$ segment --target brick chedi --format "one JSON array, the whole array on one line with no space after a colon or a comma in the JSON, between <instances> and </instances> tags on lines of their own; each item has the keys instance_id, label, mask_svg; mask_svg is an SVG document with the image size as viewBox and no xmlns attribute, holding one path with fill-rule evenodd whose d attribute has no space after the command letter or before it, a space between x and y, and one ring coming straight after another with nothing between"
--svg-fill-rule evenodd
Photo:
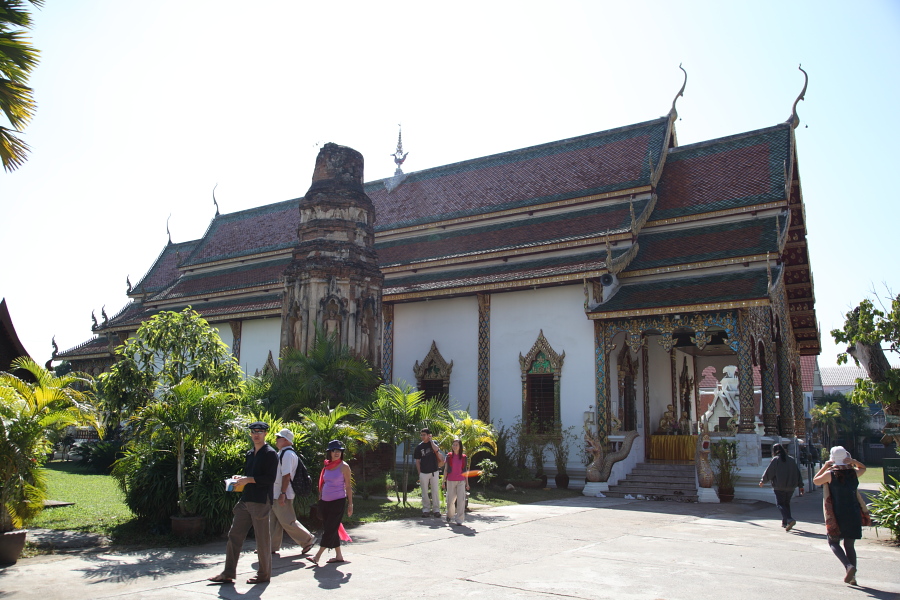
<instances>
[{"instance_id":1,"label":"brick chedi","mask_svg":"<svg viewBox=\"0 0 900 600\"><path fill-rule=\"evenodd\" d=\"M374 243L375 212L372 202L363 189L363 155L350 148L330 143L321 149L317 158L311 186L299 203L300 223L297 231L298 241L293 251L291 264L285 269L281 346L308 351L314 342L315 323L319 323L326 333L337 332L338 339L377 368L380 364L381 330L380 323L383 277L378 267Z\"/></svg>"}]
</instances>

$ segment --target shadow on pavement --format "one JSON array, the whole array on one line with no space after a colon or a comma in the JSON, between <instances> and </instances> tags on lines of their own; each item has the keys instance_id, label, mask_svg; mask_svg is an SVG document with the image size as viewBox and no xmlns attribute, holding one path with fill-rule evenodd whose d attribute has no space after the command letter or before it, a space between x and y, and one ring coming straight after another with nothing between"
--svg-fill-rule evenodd
<instances>
[{"instance_id":1,"label":"shadow on pavement","mask_svg":"<svg viewBox=\"0 0 900 600\"><path fill-rule=\"evenodd\" d=\"M139 562L129 562L129 556L89 555L84 558L94 565L81 570L85 578L99 582L126 582L145 577L156 579L173 573L210 568L209 562L203 560L205 556L182 552L172 552L168 550L149 550L141 553L142 557Z\"/></svg>"}]
</instances>

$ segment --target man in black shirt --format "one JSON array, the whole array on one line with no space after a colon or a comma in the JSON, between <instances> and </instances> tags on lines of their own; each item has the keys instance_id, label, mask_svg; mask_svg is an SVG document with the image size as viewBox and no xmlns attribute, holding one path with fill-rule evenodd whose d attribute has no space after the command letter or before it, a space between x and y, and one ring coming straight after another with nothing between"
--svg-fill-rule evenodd
<instances>
[{"instance_id":1,"label":"man in black shirt","mask_svg":"<svg viewBox=\"0 0 900 600\"><path fill-rule=\"evenodd\" d=\"M269 522L273 499L273 489L278 467L278 453L264 441L269 428L268 424L263 422L255 422L248 425L254 448L247 452L243 476L235 476L237 486L244 486L241 498L233 509L234 519L228 535L225 566L220 574L208 579L215 583L232 583L236 575L237 564L243 544L252 525L255 533L256 545L259 565L257 575L247 580L250 584L263 583L270 581L272 564Z\"/></svg>"},{"instance_id":2,"label":"man in black shirt","mask_svg":"<svg viewBox=\"0 0 900 600\"><path fill-rule=\"evenodd\" d=\"M444 461L443 456L429 429L425 428L421 430L420 434L422 441L414 450L414 457L418 473L422 496L422 505L423 517L433 516L440 519L439 470ZM429 488L431 493L431 500L432 510L430 514L428 508L429 502Z\"/></svg>"}]
</instances>

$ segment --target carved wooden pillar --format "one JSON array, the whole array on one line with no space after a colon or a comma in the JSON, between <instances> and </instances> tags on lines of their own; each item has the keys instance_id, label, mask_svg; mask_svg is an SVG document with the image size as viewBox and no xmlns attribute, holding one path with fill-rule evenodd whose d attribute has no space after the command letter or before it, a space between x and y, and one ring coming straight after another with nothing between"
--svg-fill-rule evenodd
<instances>
[{"instance_id":1,"label":"carved wooden pillar","mask_svg":"<svg viewBox=\"0 0 900 600\"><path fill-rule=\"evenodd\" d=\"M738 353L738 380L740 408L740 416L738 428L738 433L755 433L754 407L754 393L751 348L752 338L749 328L749 316L745 310L739 310L738 315L739 346Z\"/></svg>"},{"instance_id":2,"label":"carved wooden pillar","mask_svg":"<svg viewBox=\"0 0 900 600\"><path fill-rule=\"evenodd\" d=\"M490 304L491 296L487 294L477 294L478 308L478 355L477 372L477 405L478 417L481 421L490 422Z\"/></svg>"}]
</instances>

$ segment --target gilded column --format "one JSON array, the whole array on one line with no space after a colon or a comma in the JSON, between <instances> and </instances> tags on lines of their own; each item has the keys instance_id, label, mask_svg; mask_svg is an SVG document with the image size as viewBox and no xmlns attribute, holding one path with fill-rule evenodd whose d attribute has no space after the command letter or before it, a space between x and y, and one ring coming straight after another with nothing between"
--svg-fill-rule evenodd
<instances>
[{"instance_id":1,"label":"gilded column","mask_svg":"<svg viewBox=\"0 0 900 600\"><path fill-rule=\"evenodd\" d=\"M384 380L390 384L393 380L392 372L393 362L394 323L394 305L390 303L382 303L383 326L382 371Z\"/></svg>"},{"instance_id":2,"label":"gilded column","mask_svg":"<svg viewBox=\"0 0 900 600\"><path fill-rule=\"evenodd\" d=\"M762 329L761 334L763 350L760 362L761 372L763 415L764 431L766 436L774 436L778 434L777 419L777 409L775 399L775 370L771 325L768 308L762 309L763 313L761 320Z\"/></svg>"},{"instance_id":3,"label":"gilded column","mask_svg":"<svg viewBox=\"0 0 900 600\"><path fill-rule=\"evenodd\" d=\"M228 321L233 335L232 354L239 365L240 363L241 343L242 325L242 321L236 320Z\"/></svg>"},{"instance_id":4,"label":"gilded column","mask_svg":"<svg viewBox=\"0 0 900 600\"><path fill-rule=\"evenodd\" d=\"M794 365L795 373L793 389L794 420L795 424L794 436L798 437L805 437L805 419L804 400L802 382L802 374L799 354L795 356Z\"/></svg>"},{"instance_id":5,"label":"gilded column","mask_svg":"<svg viewBox=\"0 0 900 600\"><path fill-rule=\"evenodd\" d=\"M751 349L752 338L749 328L749 316L745 310L739 310L738 315L739 345L738 356L738 378L740 409L740 416L738 428L738 433L755 433L754 407L754 394Z\"/></svg>"},{"instance_id":6,"label":"gilded column","mask_svg":"<svg viewBox=\"0 0 900 600\"><path fill-rule=\"evenodd\" d=\"M490 304L491 296L487 294L477 294L478 306L478 343L477 384L477 405L478 417L481 421L490 422Z\"/></svg>"},{"instance_id":7,"label":"gilded column","mask_svg":"<svg viewBox=\"0 0 900 600\"><path fill-rule=\"evenodd\" d=\"M645 459L650 459L650 454L651 446L649 442L649 436L651 431L650 420L650 400L649 387L650 383L649 372L649 352L647 344L643 344L641 348L641 360L643 397L643 417L645 444Z\"/></svg>"},{"instance_id":8,"label":"gilded column","mask_svg":"<svg viewBox=\"0 0 900 600\"><path fill-rule=\"evenodd\" d=\"M790 378L790 361L788 356L787 347L783 342L776 345L776 350L778 365L778 376L780 407L780 421L782 436L791 437L795 435L794 408Z\"/></svg>"},{"instance_id":9,"label":"gilded column","mask_svg":"<svg viewBox=\"0 0 900 600\"><path fill-rule=\"evenodd\" d=\"M605 444L606 438L609 432L609 412L610 408L609 397L609 383L608 362L609 342L606 331L605 324L599 320L594 320L595 346L595 381L596 387L595 391L596 403L597 433L600 440Z\"/></svg>"}]
</instances>

